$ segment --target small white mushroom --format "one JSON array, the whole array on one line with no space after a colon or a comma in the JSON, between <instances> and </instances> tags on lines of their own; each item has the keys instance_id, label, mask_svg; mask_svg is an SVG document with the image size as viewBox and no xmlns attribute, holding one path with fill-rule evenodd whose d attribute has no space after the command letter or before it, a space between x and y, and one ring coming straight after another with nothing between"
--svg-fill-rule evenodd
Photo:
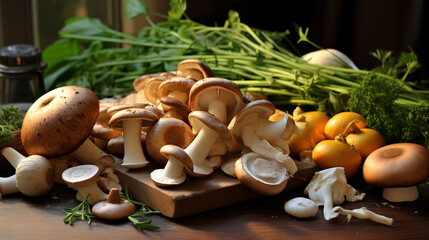
<instances>
[{"instance_id":1,"label":"small white mushroom","mask_svg":"<svg viewBox=\"0 0 429 240\"><path fill-rule=\"evenodd\" d=\"M295 197L286 202L284 206L284 210L289 214L295 217L300 218L306 218L315 217L318 211L318 207L316 203L310 199L302 197Z\"/></svg>"},{"instance_id":2,"label":"small white mushroom","mask_svg":"<svg viewBox=\"0 0 429 240\"><path fill-rule=\"evenodd\" d=\"M100 201L107 199L108 195L105 193L98 187L97 182L100 175L100 168L95 165L86 164L72 167L64 171L62 175L63 179L67 185L77 191L76 199L80 201L84 201L88 196L88 202L92 205Z\"/></svg>"},{"instance_id":3,"label":"small white mushroom","mask_svg":"<svg viewBox=\"0 0 429 240\"><path fill-rule=\"evenodd\" d=\"M325 220L329 220L338 216L338 212L332 211L334 205L338 205L342 204L346 200L351 202L360 201L365 197L365 193L358 193L351 185L347 184L347 180L345 175L344 168L340 167L336 167L334 168L330 168L316 172L313 178L310 182L305 188L304 193L308 195L310 199L318 205L324 205L323 211Z\"/></svg>"},{"instance_id":4,"label":"small white mushroom","mask_svg":"<svg viewBox=\"0 0 429 240\"><path fill-rule=\"evenodd\" d=\"M54 171L52 166L49 160L42 156L38 155L31 155L26 157L14 149L10 147L6 147L1 151L4 156L11 164L16 170L15 177L17 187L22 194L32 197L36 197L44 195L48 193L51 189L53 185L54 181ZM7 191L13 191L13 188L10 188L11 181L13 181L13 177L7 178ZM2 190L4 196L6 193Z\"/></svg>"}]
</instances>

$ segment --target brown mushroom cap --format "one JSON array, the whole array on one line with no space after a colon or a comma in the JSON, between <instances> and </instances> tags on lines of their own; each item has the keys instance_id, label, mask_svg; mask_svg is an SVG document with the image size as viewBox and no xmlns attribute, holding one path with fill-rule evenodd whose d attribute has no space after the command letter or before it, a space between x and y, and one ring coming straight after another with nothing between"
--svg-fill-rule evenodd
<instances>
[{"instance_id":1,"label":"brown mushroom cap","mask_svg":"<svg viewBox=\"0 0 429 240\"><path fill-rule=\"evenodd\" d=\"M65 86L53 90L45 94L35 101L27 112L23 121L21 132L22 143L26 151L30 155L41 155L50 158L65 155L74 151L87 139L91 132L99 113L99 103L98 98L95 93L86 88L77 86Z\"/></svg>"},{"instance_id":2,"label":"brown mushroom cap","mask_svg":"<svg viewBox=\"0 0 429 240\"><path fill-rule=\"evenodd\" d=\"M124 200L120 198L119 190L116 188L112 188L109 193L107 200L98 202L92 207L92 213L99 218L103 219L114 220L125 218L134 213L136 209L135 205L127 200Z\"/></svg>"},{"instance_id":3,"label":"brown mushroom cap","mask_svg":"<svg viewBox=\"0 0 429 240\"><path fill-rule=\"evenodd\" d=\"M199 80L210 77L214 77L214 75L209 66L204 62L200 60L196 59L187 59L180 62L177 67L177 73L176 71L177 76L185 77L186 78L190 78L198 81Z\"/></svg>"},{"instance_id":4,"label":"brown mushroom cap","mask_svg":"<svg viewBox=\"0 0 429 240\"><path fill-rule=\"evenodd\" d=\"M227 116L226 122L228 123L234 116L244 105L241 91L235 83L229 80L220 78L206 78L196 82L192 87L189 94L189 101L188 105L192 111L199 110L208 111L209 104L215 101L219 100L225 103Z\"/></svg>"},{"instance_id":5,"label":"brown mushroom cap","mask_svg":"<svg viewBox=\"0 0 429 240\"><path fill-rule=\"evenodd\" d=\"M65 183L69 186L73 188L76 188L89 185L96 182L101 173L101 172L98 166L90 164L86 164L84 165L80 165L72 167L67 169L62 173L62 177Z\"/></svg>"},{"instance_id":6,"label":"brown mushroom cap","mask_svg":"<svg viewBox=\"0 0 429 240\"><path fill-rule=\"evenodd\" d=\"M181 148L185 148L191 143L194 138L191 127L188 124L181 120L173 118L161 118L154 124L148 132L146 138L146 146L147 152L151 158L153 160L161 164L166 164L168 159L159 151L163 146L168 144L175 145Z\"/></svg>"},{"instance_id":7,"label":"brown mushroom cap","mask_svg":"<svg viewBox=\"0 0 429 240\"><path fill-rule=\"evenodd\" d=\"M242 155L235 163L235 174L238 180L244 185L250 189L260 194L269 196L276 195L282 192L286 187L288 179L287 170L285 166L276 160L272 159L268 159L257 153L251 152ZM266 170L265 167L270 167Z\"/></svg>"},{"instance_id":8,"label":"brown mushroom cap","mask_svg":"<svg viewBox=\"0 0 429 240\"><path fill-rule=\"evenodd\" d=\"M156 74L145 74L147 75L143 75L137 78L133 81L133 88L134 88L136 92L138 92L142 90L146 87L147 81L152 78L158 77L158 75Z\"/></svg>"},{"instance_id":9,"label":"brown mushroom cap","mask_svg":"<svg viewBox=\"0 0 429 240\"><path fill-rule=\"evenodd\" d=\"M372 152L366 159L363 165L363 177L368 184L381 187L407 187L419 184L425 181L429 176L429 150L421 145L413 143L395 143L380 148Z\"/></svg>"},{"instance_id":10,"label":"brown mushroom cap","mask_svg":"<svg viewBox=\"0 0 429 240\"><path fill-rule=\"evenodd\" d=\"M157 90L158 97L161 98L169 95L174 92L179 92L188 95L191 88L195 82L195 80L187 78L177 77L172 77L174 78L167 79L160 84Z\"/></svg>"},{"instance_id":11,"label":"brown mushroom cap","mask_svg":"<svg viewBox=\"0 0 429 240\"><path fill-rule=\"evenodd\" d=\"M156 114L151 111L145 109L137 108L129 108L117 112L112 116L109 122L109 126L112 128L121 129L122 127L122 121L127 120L138 119L142 120L142 126L149 126L153 124L159 118Z\"/></svg>"},{"instance_id":12,"label":"brown mushroom cap","mask_svg":"<svg viewBox=\"0 0 429 240\"><path fill-rule=\"evenodd\" d=\"M171 97L165 96L159 99L159 100L163 109L165 113L164 115L178 118L182 120L186 120L187 122L187 117L191 111L188 105L178 100Z\"/></svg>"},{"instance_id":13,"label":"brown mushroom cap","mask_svg":"<svg viewBox=\"0 0 429 240\"><path fill-rule=\"evenodd\" d=\"M99 124L95 124L91 132L91 136L93 136L93 137L105 140L109 140L111 139L122 135L122 132Z\"/></svg>"}]
</instances>

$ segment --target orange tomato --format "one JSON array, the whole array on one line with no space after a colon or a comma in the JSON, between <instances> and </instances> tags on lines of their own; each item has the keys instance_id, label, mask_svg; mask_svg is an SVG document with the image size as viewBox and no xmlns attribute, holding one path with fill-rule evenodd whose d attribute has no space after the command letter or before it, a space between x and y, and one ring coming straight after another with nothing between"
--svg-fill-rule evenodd
<instances>
[{"instance_id":1,"label":"orange tomato","mask_svg":"<svg viewBox=\"0 0 429 240\"><path fill-rule=\"evenodd\" d=\"M352 121L355 121L356 126L360 128L364 128L367 126L367 122L365 118L361 115L359 113L351 112L342 112L335 115L327 121L326 125L325 126L325 135L327 139L331 139L331 140L335 139L335 137L344 132L344 131L347 127Z\"/></svg>"},{"instance_id":2,"label":"orange tomato","mask_svg":"<svg viewBox=\"0 0 429 240\"><path fill-rule=\"evenodd\" d=\"M343 167L345 171L346 177L349 179L355 176L358 172L360 168L362 163L362 159L360 154L358 150L354 147L346 143L345 139L328 140L325 140L318 143L314 148L312 153L312 157L314 161L320 169L325 169L333 167Z\"/></svg>"}]
</instances>

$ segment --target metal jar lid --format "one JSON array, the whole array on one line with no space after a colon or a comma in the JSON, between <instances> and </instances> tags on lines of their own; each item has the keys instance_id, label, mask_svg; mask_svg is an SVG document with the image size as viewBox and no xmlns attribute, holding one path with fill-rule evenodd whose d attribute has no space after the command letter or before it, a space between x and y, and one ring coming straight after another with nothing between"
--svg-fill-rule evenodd
<instances>
[{"instance_id":1,"label":"metal jar lid","mask_svg":"<svg viewBox=\"0 0 429 240\"><path fill-rule=\"evenodd\" d=\"M29 72L46 67L46 63L41 61L41 50L31 45L25 44L16 44L14 45L10 45L0 49L0 73L13 74L19 74Z\"/></svg>"}]
</instances>

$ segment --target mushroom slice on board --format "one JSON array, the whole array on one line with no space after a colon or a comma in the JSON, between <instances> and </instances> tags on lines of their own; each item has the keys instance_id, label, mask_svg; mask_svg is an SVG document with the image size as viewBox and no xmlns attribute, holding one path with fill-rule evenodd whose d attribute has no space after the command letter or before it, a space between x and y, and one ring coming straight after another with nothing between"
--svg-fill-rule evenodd
<instances>
[{"instance_id":1,"label":"mushroom slice on board","mask_svg":"<svg viewBox=\"0 0 429 240\"><path fill-rule=\"evenodd\" d=\"M398 202L413 201L417 199L419 195L417 185L429 178L429 150L421 145L413 143L395 143L377 149L370 154L366 159L363 165L363 176L365 181L369 184L374 186L383 187L383 198L392 202Z\"/></svg>"},{"instance_id":2,"label":"mushroom slice on board","mask_svg":"<svg viewBox=\"0 0 429 240\"><path fill-rule=\"evenodd\" d=\"M10 147L6 147L1 150L3 155L11 164L16 170L15 176L16 186L19 191L26 196L35 197L41 196L47 194L51 189L53 185L54 181L54 170L49 160L43 156L37 155L31 155L26 157L14 149ZM6 191L0 190L0 194L6 195Z\"/></svg>"},{"instance_id":3,"label":"mushroom slice on board","mask_svg":"<svg viewBox=\"0 0 429 240\"><path fill-rule=\"evenodd\" d=\"M173 145L164 145L159 151L168 159L167 163L163 169L157 169L151 172L150 176L155 185L162 187L175 186L182 184L186 179L186 173L183 171L192 172L193 170L193 164L192 160L186 152L181 148L177 146Z\"/></svg>"},{"instance_id":4,"label":"mushroom slice on board","mask_svg":"<svg viewBox=\"0 0 429 240\"><path fill-rule=\"evenodd\" d=\"M193 141L186 147L185 152L189 155L192 160L194 164L194 171L188 174L195 176L205 176L210 174L213 172L213 168L206 163L206 159L209 153L217 139L220 138L227 142L229 146L233 146L236 144L234 138L232 134L225 125L221 122L216 117L209 113L204 111L194 111L189 114L188 118L191 125L193 129L197 134Z\"/></svg>"},{"instance_id":5,"label":"mushroom slice on board","mask_svg":"<svg viewBox=\"0 0 429 240\"><path fill-rule=\"evenodd\" d=\"M99 114L99 104L98 97L90 90L86 88L77 86L65 86L53 90L43 95L33 103L25 115L21 131L21 137L24 148L29 155L41 155L48 158L56 157L71 154L77 158L80 162L110 166L114 164L114 158L104 152L100 149L88 139Z\"/></svg>"},{"instance_id":6,"label":"mushroom slice on board","mask_svg":"<svg viewBox=\"0 0 429 240\"><path fill-rule=\"evenodd\" d=\"M81 165L69 168L63 172L62 177L65 183L70 187L78 191L76 195L76 199L80 201L84 201L88 196L88 202L92 205L100 201L107 199L108 195L99 188L97 184L98 179L101 173L98 166L89 164Z\"/></svg>"},{"instance_id":7,"label":"mushroom slice on board","mask_svg":"<svg viewBox=\"0 0 429 240\"><path fill-rule=\"evenodd\" d=\"M189 94L189 106L192 111L199 110L209 112L219 119L222 123L227 124L244 105L241 91L235 83L227 79L217 78L206 78L196 82L192 87Z\"/></svg>"},{"instance_id":8,"label":"mushroom slice on board","mask_svg":"<svg viewBox=\"0 0 429 240\"><path fill-rule=\"evenodd\" d=\"M286 167L274 159L270 159L263 156L257 153L251 152L242 155L235 163L235 174L238 180L244 185L250 189L260 194L269 196L276 195L280 193L285 189L288 179L289 179Z\"/></svg>"},{"instance_id":9,"label":"mushroom slice on board","mask_svg":"<svg viewBox=\"0 0 429 240\"><path fill-rule=\"evenodd\" d=\"M158 116L151 111L145 109L137 108L129 108L117 112L112 116L109 122L109 126L113 128L122 128L124 139L124 152L123 163L120 165L127 168L141 168L146 166L149 162L146 158L144 154L143 149L141 145L141 126L150 126L154 124L157 119L158 121Z\"/></svg>"},{"instance_id":10,"label":"mushroom slice on board","mask_svg":"<svg viewBox=\"0 0 429 240\"><path fill-rule=\"evenodd\" d=\"M99 218L104 219L112 220L116 220L126 218L135 212L136 208L134 204L127 200L120 199L120 193L118 188L112 188L109 193L107 200L104 200L97 203L92 207L92 213Z\"/></svg>"},{"instance_id":11,"label":"mushroom slice on board","mask_svg":"<svg viewBox=\"0 0 429 240\"><path fill-rule=\"evenodd\" d=\"M269 120L270 116L275 113L275 106L270 102L266 100L256 100L249 103L238 112L231 121L228 127L236 137L242 141L245 146L267 158L274 159L284 164L287 168L291 177L297 171L297 167L294 161L289 155L289 150L287 141L297 130L297 128L294 121L285 114L283 114L283 118L274 122Z\"/></svg>"},{"instance_id":12,"label":"mushroom slice on board","mask_svg":"<svg viewBox=\"0 0 429 240\"><path fill-rule=\"evenodd\" d=\"M176 73L178 77L179 76L193 79L197 81L210 77L214 77L214 75L209 66L204 62L200 60L196 59L187 59L182 61L178 64Z\"/></svg>"},{"instance_id":13,"label":"mushroom slice on board","mask_svg":"<svg viewBox=\"0 0 429 240\"><path fill-rule=\"evenodd\" d=\"M185 148L191 143L194 138L194 135L190 126L182 120L174 118L163 117L158 120L151 128L148 132L146 136L146 149L151 159L163 165L167 163L168 158L159 152L162 146L170 144L175 145L181 148Z\"/></svg>"}]
</instances>

